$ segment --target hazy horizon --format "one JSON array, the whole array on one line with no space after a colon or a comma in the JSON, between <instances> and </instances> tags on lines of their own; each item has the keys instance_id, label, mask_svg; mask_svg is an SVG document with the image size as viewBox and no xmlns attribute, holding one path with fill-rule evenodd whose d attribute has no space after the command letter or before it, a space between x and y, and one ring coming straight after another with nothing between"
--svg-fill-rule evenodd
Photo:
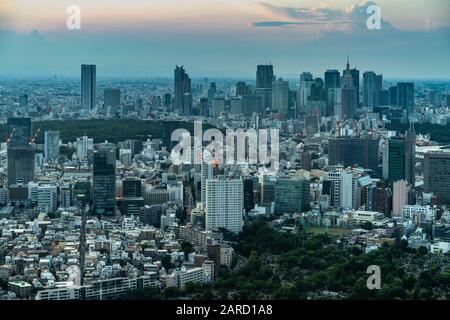
<instances>
[{"instance_id":1,"label":"hazy horizon","mask_svg":"<svg viewBox=\"0 0 450 320\"><path fill-rule=\"evenodd\" d=\"M288 0L192 0L188 2L177 0L131 1L80 0L76 2L81 8L81 30L66 29L67 7L72 4L70 0L5 0L0 5L0 74L10 76L46 76L59 75L79 77L81 64L97 64L97 77L172 77L175 65L184 65L191 77L254 78L257 64L273 63L276 76L296 79L300 73L306 71L322 76L326 69L344 70L347 55L350 55L351 67L356 67L362 72L371 70L383 74L384 78L401 79L450 80L450 0L432 0L425 4L419 0L378 1L382 20L381 30L370 30L365 26L368 15L365 8L375 2L369 1L363 3L351 0L336 1L326 0L320 2L309 0L300 2Z\"/></svg>"}]
</instances>

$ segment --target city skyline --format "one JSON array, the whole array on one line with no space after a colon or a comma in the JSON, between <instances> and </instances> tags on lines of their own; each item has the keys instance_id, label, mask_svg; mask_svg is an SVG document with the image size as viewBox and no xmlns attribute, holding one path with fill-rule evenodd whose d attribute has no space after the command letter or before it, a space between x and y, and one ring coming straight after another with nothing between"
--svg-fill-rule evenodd
<instances>
[{"instance_id":1,"label":"city skyline","mask_svg":"<svg viewBox=\"0 0 450 320\"><path fill-rule=\"evenodd\" d=\"M214 7L203 0L191 1L189 5L175 1L146 3L134 0L137 5L126 7L118 2L108 2L107 10L102 10L103 1L90 4L85 1L77 2L81 9L81 30L67 30L66 25L68 1L48 6L52 1L40 0L40 6L25 0L5 2L0 9L0 70L3 75L41 76L55 74L73 76L78 74L78 66L82 64L96 64L104 76L141 77L171 76L174 64L183 64L192 76L252 77L254 63L271 63L276 67L275 74L282 77L296 77L303 71L311 71L314 75L341 64L342 57L349 55L359 70L373 70L389 78L445 79L449 77L450 64L446 56L450 49L449 2L436 0L426 7L418 1L402 2L378 1L382 22L380 30L369 30L366 25L367 17L366 8L375 2L342 1L337 4L328 0L318 4L308 1L299 4L292 1L214 1ZM46 19L41 18L45 11Z\"/></svg>"}]
</instances>

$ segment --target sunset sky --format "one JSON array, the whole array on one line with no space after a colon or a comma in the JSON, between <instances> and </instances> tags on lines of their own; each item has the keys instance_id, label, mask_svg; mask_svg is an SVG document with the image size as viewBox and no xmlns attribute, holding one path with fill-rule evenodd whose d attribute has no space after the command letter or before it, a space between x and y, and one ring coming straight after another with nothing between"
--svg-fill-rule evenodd
<instances>
[{"instance_id":1,"label":"sunset sky","mask_svg":"<svg viewBox=\"0 0 450 320\"><path fill-rule=\"evenodd\" d=\"M370 30L365 26L368 15L365 10L369 3L346 0L297 0L126 0L0 0L0 75L38 75L55 74L78 75L80 63L97 63L99 76L172 76L174 64L184 64L191 76L220 76L253 77L257 64L272 62L277 76L293 77L306 70L321 75L326 68L344 68L346 54L351 55L351 62L362 70L373 70L389 77L450 78L450 0L377 0L383 21L381 30ZM81 30L67 30L66 25L67 16L66 8L72 4L81 6Z\"/></svg>"}]
</instances>

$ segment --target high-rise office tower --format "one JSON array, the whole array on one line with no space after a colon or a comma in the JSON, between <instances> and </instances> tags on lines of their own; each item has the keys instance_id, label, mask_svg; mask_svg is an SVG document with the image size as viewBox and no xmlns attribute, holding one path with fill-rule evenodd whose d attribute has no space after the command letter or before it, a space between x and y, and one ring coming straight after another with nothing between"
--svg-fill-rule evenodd
<instances>
[{"instance_id":1,"label":"high-rise office tower","mask_svg":"<svg viewBox=\"0 0 450 320\"><path fill-rule=\"evenodd\" d=\"M105 89L104 90L104 105L105 111L109 110L109 114L111 115L115 115L120 111L121 101L121 93L120 89L114 88L107 88Z\"/></svg>"},{"instance_id":2,"label":"high-rise office tower","mask_svg":"<svg viewBox=\"0 0 450 320\"><path fill-rule=\"evenodd\" d=\"M326 116L330 116L334 115L335 94L335 89L340 88L340 72L337 70L328 70L325 72L324 79L324 87L326 103ZM339 102L341 98L340 95L341 94L339 91Z\"/></svg>"},{"instance_id":3,"label":"high-rise office tower","mask_svg":"<svg viewBox=\"0 0 450 320\"><path fill-rule=\"evenodd\" d=\"M379 106L381 103L382 79L382 75L376 75L374 72L370 71L368 72L364 72L363 77L363 105L366 109L371 110L375 107Z\"/></svg>"},{"instance_id":4,"label":"high-rise office tower","mask_svg":"<svg viewBox=\"0 0 450 320\"><path fill-rule=\"evenodd\" d=\"M327 92L329 88L336 88L340 87L340 72L337 70L327 70L324 75L324 79L325 91Z\"/></svg>"},{"instance_id":5,"label":"high-rise office tower","mask_svg":"<svg viewBox=\"0 0 450 320\"><path fill-rule=\"evenodd\" d=\"M255 94L261 97L262 101L262 107L263 111L267 110L272 108L272 84L275 79L273 71L273 65L258 65L257 68L256 81L256 85Z\"/></svg>"},{"instance_id":6,"label":"high-rise office tower","mask_svg":"<svg viewBox=\"0 0 450 320\"><path fill-rule=\"evenodd\" d=\"M407 130L405 134L405 179L414 189L415 185L415 175L416 153L416 135L414 130Z\"/></svg>"},{"instance_id":7,"label":"high-rise office tower","mask_svg":"<svg viewBox=\"0 0 450 320\"><path fill-rule=\"evenodd\" d=\"M388 178L391 183L401 180L405 180L405 139L402 137L394 137L389 140L388 159Z\"/></svg>"},{"instance_id":8,"label":"high-rise office tower","mask_svg":"<svg viewBox=\"0 0 450 320\"><path fill-rule=\"evenodd\" d=\"M356 101L358 105L359 103L359 98L360 80L360 73L358 69L354 68L352 69L348 69L352 79L353 87L355 88L356 94ZM344 77L347 70L344 70L343 73L343 77ZM349 58L346 59L349 60Z\"/></svg>"},{"instance_id":9,"label":"high-rise office tower","mask_svg":"<svg viewBox=\"0 0 450 320\"><path fill-rule=\"evenodd\" d=\"M301 178L285 178L283 177L278 179L275 185L275 212L280 213L298 213L303 212L308 210L310 206L310 185L309 180Z\"/></svg>"},{"instance_id":10,"label":"high-rise office tower","mask_svg":"<svg viewBox=\"0 0 450 320\"><path fill-rule=\"evenodd\" d=\"M342 89L340 88L329 88L328 90L327 103L327 114L337 116L340 120L342 116Z\"/></svg>"},{"instance_id":11,"label":"high-rise office tower","mask_svg":"<svg viewBox=\"0 0 450 320\"><path fill-rule=\"evenodd\" d=\"M300 76L300 84L298 93L297 104L299 108L303 109L306 105L311 93L311 88L314 82L312 73L307 72L303 72Z\"/></svg>"},{"instance_id":12,"label":"high-rise office tower","mask_svg":"<svg viewBox=\"0 0 450 320\"><path fill-rule=\"evenodd\" d=\"M35 172L35 153L34 148L31 144L32 134L32 124L30 118L8 118L7 123L8 138L7 155L8 179L8 186L19 183L27 184L29 182L34 180Z\"/></svg>"},{"instance_id":13,"label":"high-rise office tower","mask_svg":"<svg viewBox=\"0 0 450 320\"><path fill-rule=\"evenodd\" d=\"M398 83L397 84L397 105L403 108L407 111L408 115L414 113L414 83L410 82L400 82Z\"/></svg>"},{"instance_id":14,"label":"high-rise office tower","mask_svg":"<svg viewBox=\"0 0 450 320\"><path fill-rule=\"evenodd\" d=\"M210 179L206 180L206 229L223 228L235 233L242 231L243 223L243 209L244 205L243 182L239 179L228 179L224 176L219 176L218 179Z\"/></svg>"},{"instance_id":15,"label":"high-rise office tower","mask_svg":"<svg viewBox=\"0 0 450 320\"><path fill-rule=\"evenodd\" d=\"M379 170L378 165L379 139L346 137L340 137L329 140L329 165L342 165L346 167L348 166L359 165L367 169L370 169L377 173Z\"/></svg>"},{"instance_id":16,"label":"high-rise office tower","mask_svg":"<svg viewBox=\"0 0 450 320\"><path fill-rule=\"evenodd\" d=\"M176 66L174 73L174 111L178 111L182 115L190 115L192 111L192 95L191 80L188 74L184 70L183 66L180 67Z\"/></svg>"},{"instance_id":17,"label":"high-rise office tower","mask_svg":"<svg viewBox=\"0 0 450 320\"><path fill-rule=\"evenodd\" d=\"M45 134L45 147L44 145L45 160L48 162L57 162L59 158L59 141L60 143L59 131L46 131Z\"/></svg>"},{"instance_id":18,"label":"high-rise office tower","mask_svg":"<svg viewBox=\"0 0 450 320\"><path fill-rule=\"evenodd\" d=\"M247 178L243 180L244 203L244 209L247 214L250 210L254 209L255 204L254 201L254 183L252 178Z\"/></svg>"},{"instance_id":19,"label":"high-rise office tower","mask_svg":"<svg viewBox=\"0 0 450 320\"><path fill-rule=\"evenodd\" d=\"M280 78L273 82L272 87L272 108L280 113L282 113L287 114L289 102L289 82L285 81L281 78Z\"/></svg>"},{"instance_id":20,"label":"high-rise office tower","mask_svg":"<svg viewBox=\"0 0 450 320\"><path fill-rule=\"evenodd\" d=\"M84 65L84 63L81 67L81 108L85 110L89 110L95 108L96 104L96 65Z\"/></svg>"},{"instance_id":21,"label":"high-rise office tower","mask_svg":"<svg viewBox=\"0 0 450 320\"><path fill-rule=\"evenodd\" d=\"M93 180L93 201L95 214L100 215L115 215L116 195L116 154L114 149L110 148L102 148L102 150L96 151L94 153Z\"/></svg>"},{"instance_id":22,"label":"high-rise office tower","mask_svg":"<svg viewBox=\"0 0 450 320\"><path fill-rule=\"evenodd\" d=\"M341 91L341 115L340 119L344 120L353 119L355 115L358 101L358 93L359 87L355 87L354 82L354 76L350 67L349 61L347 61L347 66L344 72L343 81ZM359 71L358 73L358 84L359 82Z\"/></svg>"},{"instance_id":23,"label":"high-rise office tower","mask_svg":"<svg viewBox=\"0 0 450 320\"><path fill-rule=\"evenodd\" d=\"M265 88L269 89L272 88L272 83L274 79L273 65L258 65L257 68L256 84L256 88Z\"/></svg>"},{"instance_id":24,"label":"high-rise office tower","mask_svg":"<svg viewBox=\"0 0 450 320\"><path fill-rule=\"evenodd\" d=\"M440 203L450 205L450 153L446 152L427 152L424 156L423 166L424 182L424 191L428 193L433 193L438 196Z\"/></svg>"}]
</instances>

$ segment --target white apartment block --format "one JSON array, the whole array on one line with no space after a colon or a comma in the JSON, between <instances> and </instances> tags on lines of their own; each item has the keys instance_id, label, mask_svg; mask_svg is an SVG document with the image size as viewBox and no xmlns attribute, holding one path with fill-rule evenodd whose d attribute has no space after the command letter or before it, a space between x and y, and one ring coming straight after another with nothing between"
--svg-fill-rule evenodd
<instances>
[{"instance_id":1,"label":"white apartment block","mask_svg":"<svg viewBox=\"0 0 450 320\"><path fill-rule=\"evenodd\" d=\"M206 180L206 229L223 228L235 233L242 231L243 223L243 182L239 179L228 179L221 175L218 179L212 179Z\"/></svg>"}]
</instances>

